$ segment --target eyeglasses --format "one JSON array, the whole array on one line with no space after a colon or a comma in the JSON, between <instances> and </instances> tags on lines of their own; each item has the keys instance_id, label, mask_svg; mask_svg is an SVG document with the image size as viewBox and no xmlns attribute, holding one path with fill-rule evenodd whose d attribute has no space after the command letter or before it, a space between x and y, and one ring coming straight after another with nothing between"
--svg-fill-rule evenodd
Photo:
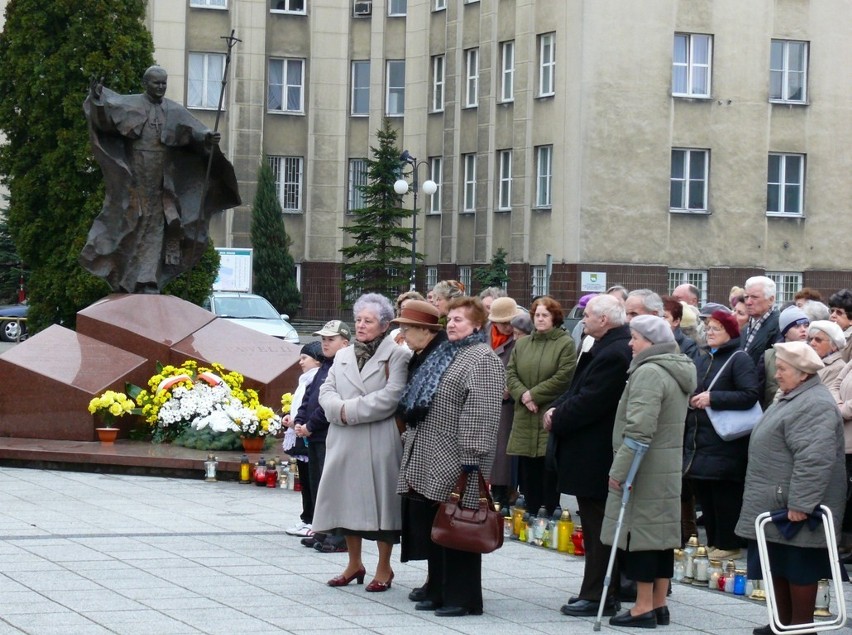
<instances>
[{"instance_id":1,"label":"eyeglasses","mask_svg":"<svg viewBox=\"0 0 852 635\"><path fill-rule=\"evenodd\" d=\"M808 338L807 342L815 342L819 344L824 343L826 343L828 340L822 337L818 336L815 336Z\"/></svg>"},{"instance_id":2,"label":"eyeglasses","mask_svg":"<svg viewBox=\"0 0 852 635\"><path fill-rule=\"evenodd\" d=\"M715 333L719 333L724 332L725 329L721 327L713 326L706 326L706 331Z\"/></svg>"},{"instance_id":3,"label":"eyeglasses","mask_svg":"<svg viewBox=\"0 0 852 635\"><path fill-rule=\"evenodd\" d=\"M844 309L840 308L831 308L830 310L830 314L833 315L842 315L846 316L848 312Z\"/></svg>"}]
</instances>

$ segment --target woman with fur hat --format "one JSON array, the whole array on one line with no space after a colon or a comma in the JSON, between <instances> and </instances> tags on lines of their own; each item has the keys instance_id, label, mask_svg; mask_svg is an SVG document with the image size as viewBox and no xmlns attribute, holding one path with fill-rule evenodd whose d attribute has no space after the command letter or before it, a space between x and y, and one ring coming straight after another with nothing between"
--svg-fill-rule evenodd
<instances>
[{"instance_id":1,"label":"woman with fur hat","mask_svg":"<svg viewBox=\"0 0 852 635\"><path fill-rule=\"evenodd\" d=\"M757 373L751 358L740 350L739 326L734 315L730 311L718 309L713 311L709 317L706 330L707 341L706 354L696 361L698 386L690 401L690 409L686 416L683 461L683 475L687 479L703 512L708 545L712 547L710 557L714 559L733 559L739 554L741 542L734 532L741 505L749 442L748 436L725 442L716 432L706 411L708 407L718 410L748 410L757 402L760 394Z\"/></svg>"},{"instance_id":2,"label":"woman with fur hat","mask_svg":"<svg viewBox=\"0 0 852 635\"><path fill-rule=\"evenodd\" d=\"M748 578L763 579L756 547L755 517L764 512L786 511L781 520L800 529L791 535L783 533L775 522L766 527L766 535L775 599L782 626L812 623L818 580L831 577L825 533L801 528L805 521L822 503L832 510L835 529L839 529L846 496L844 457L843 422L829 391L819 380L818 373L824 366L815 350L804 342L777 343L776 376L782 394L752 431L742 508L735 532L749 541ZM756 635L769 635L774 631L768 626L753 629Z\"/></svg>"}]
</instances>

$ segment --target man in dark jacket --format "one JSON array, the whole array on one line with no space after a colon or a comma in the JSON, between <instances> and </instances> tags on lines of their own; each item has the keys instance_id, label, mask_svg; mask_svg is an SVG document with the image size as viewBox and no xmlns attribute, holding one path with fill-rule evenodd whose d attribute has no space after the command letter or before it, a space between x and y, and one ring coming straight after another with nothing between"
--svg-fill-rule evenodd
<instances>
[{"instance_id":1,"label":"man in dark jacket","mask_svg":"<svg viewBox=\"0 0 852 635\"><path fill-rule=\"evenodd\" d=\"M751 358L756 368L759 364L765 351L773 346L779 339L779 312L774 309L776 293L776 283L766 276L755 276L748 279L745 284L745 302L749 319L744 333L741 338L741 347Z\"/></svg>"},{"instance_id":2,"label":"man in dark jacket","mask_svg":"<svg viewBox=\"0 0 852 635\"><path fill-rule=\"evenodd\" d=\"M604 615L614 615L621 606L614 594L620 576L615 572L611 578L616 582L604 594L603 583L611 549L600 542L600 535L608 489L608 475L612 460L612 435L617 407L627 379L627 372L632 356L629 346L630 334L623 305L612 296L602 295L591 299L584 310L585 332L597 340L590 351L581 357L569 390L546 412L543 421L545 428L551 431L548 455L556 462L559 491L576 496L583 529L586 554L583 580L579 595L561 607L561 613L571 616L592 616L597 614L599 602L605 597Z\"/></svg>"}]
</instances>

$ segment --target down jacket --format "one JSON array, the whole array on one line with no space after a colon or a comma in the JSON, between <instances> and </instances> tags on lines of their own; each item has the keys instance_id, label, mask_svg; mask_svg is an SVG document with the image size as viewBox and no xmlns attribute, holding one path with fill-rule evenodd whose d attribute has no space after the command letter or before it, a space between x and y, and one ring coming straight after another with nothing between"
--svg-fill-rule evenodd
<instances>
[{"instance_id":1,"label":"down jacket","mask_svg":"<svg viewBox=\"0 0 852 635\"><path fill-rule=\"evenodd\" d=\"M768 410L752 432L742 509L735 532L744 538L756 539L754 520L760 513L786 508L809 514L818 504L824 504L832 510L835 528L838 533L846 501L846 482L842 418L828 389L822 384L817 376L813 376L795 389L780 397ZM813 532L804 527L790 540L783 539L773 524L769 523L766 530L767 540L811 548L825 547L825 533L820 524Z\"/></svg>"},{"instance_id":2,"label":"down jacket","mask_svg":"<svg viewBox=\"0 0 852 635\"><path fill-rule=\"evenodd\" d=\"M635 356L628 372L629 379L619 402L612 439L614 457L609 476L622 484L626 480L635 452L624 444L625 437L649 445L633 482L633 488L625 510L623 529L619 536L619 548L626 549L629 534L631 551L665 550L681 546L680 496L681 488L681 465L684 421L690 396L696 387L696 370L691 358L681 353L676 343L655 344ZM612 544L623 491L609 488L600 540L605 544Z\"/></svg>"},{"instance_id":3,"label":"down jacket","mask_svg":"<svg viewBox=\"0 0 852 635\"><path fill-rule=\"evenodd\" d=\"M687 411L684 444L683 475L688 478L712 480L725 480L742 482L745 477L749 440L748 436L731 441L724 441L716 434L706 410L698 408ZM714 353L710 352L696 361L698 385L695 394L706 391L716 375L723 371L710 392L710 407L716 410L748 410L759 400L760 388L755 365L747 354L737 353L740 349L739 338L734 338L718 348ZM730 363L723 367L730 358Z\"/></svg>"},{"instance_id":4,"label":"down jacket","mask_svg":"<svg viewBox=\"0 0 852 635\"><path fill-rule=\"evenodd\" d=\"M571 383L577 362L576 349L573 338L561 328L555 327L544 333L536 332L519 340L512 351L506 373L508 390L515 402L513 423L507 449L508 454L529 457L544 457L547 449L548 432L543 429L541 418L554 401L568 389ZM532 412L521 402L522 394L529 389L538 410L537 414Z\"/></svg>"}]
</instances>

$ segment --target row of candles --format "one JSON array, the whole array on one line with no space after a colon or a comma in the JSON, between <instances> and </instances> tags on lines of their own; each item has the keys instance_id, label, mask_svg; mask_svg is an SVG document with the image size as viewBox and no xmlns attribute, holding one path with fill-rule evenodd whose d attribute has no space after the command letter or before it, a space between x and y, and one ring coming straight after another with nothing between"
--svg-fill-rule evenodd
<instances>
[{"instance_id":1,"label":"row of candles","mask_svg":"<svg viewBox=\"0 0 852 635\"><path fill-rule=\"evenodd\" d=\"M540 507L537 514L533 515L527 512L523 495L519 495L510 511L507 507L500 511L499 504L495 504L495 509L501 512L504 517L504 538L516 540L529 544L546 548L571 555L584 555L583 529L580 525L573 522L570 512L557 507L552 517L548 517L545 506Z\"/></svg>"},{"instance_id":2,"label":"row of candles","mask_svg":"<svg viewBox=\"0 0 852 635\"><path fill-rule=\"evenodd\" d=\"M297 491L301 490L296 459L291 457L289 462L283 461L279 458L266 460L262 455L258 461L252 463L245 453L241 458L239 476L239 484L246 484L254 483L258 486L264 486L270 488L279 488ZM218 458L210 453L204 463L205 469L205 482L217 482L217 474Z\"/></svg>"}]
</instances>

